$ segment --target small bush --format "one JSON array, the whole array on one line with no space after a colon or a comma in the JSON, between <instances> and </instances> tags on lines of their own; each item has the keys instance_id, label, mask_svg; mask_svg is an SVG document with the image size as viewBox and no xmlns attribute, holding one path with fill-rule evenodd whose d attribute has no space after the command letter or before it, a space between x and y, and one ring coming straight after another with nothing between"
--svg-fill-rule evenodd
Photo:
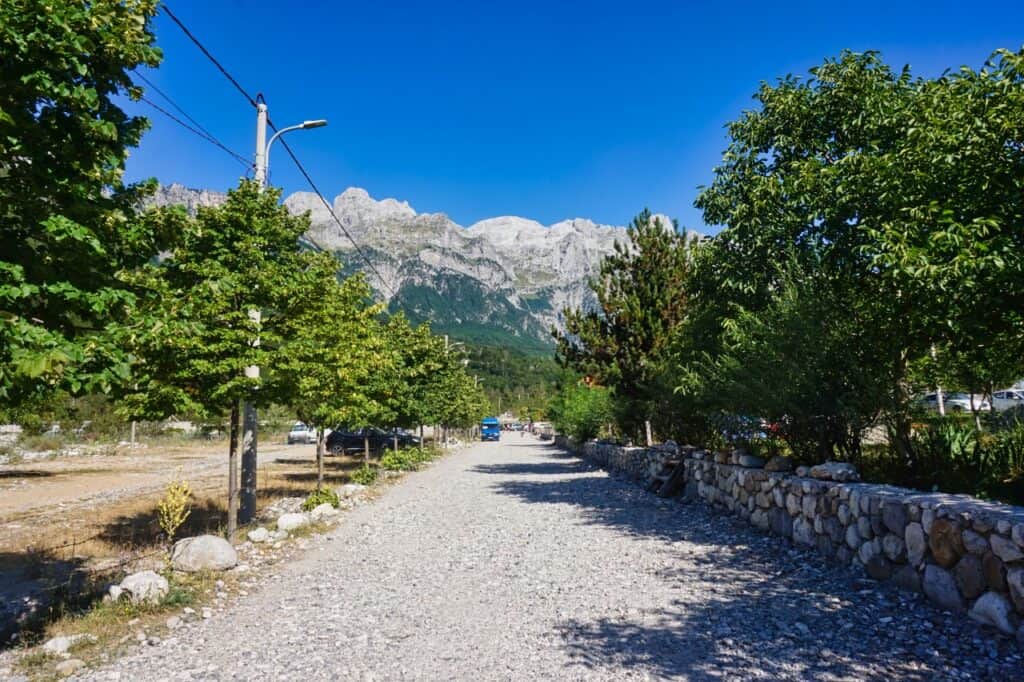
<instances>
[{"instance_id":1,"label":"small bush","mask_svg":"<svg viewBox=\"0 0 1024 682\"><path fill-rule=\"evenodd\" d=\"M166 535L169 543L173 542L176 532L187 519L191 512L191 499L192 493L188 482L179 478L180 472L167 485L164 497L158 502L157 511L159 525Z\"/></svg>"},{"instance_id":2,"label":"small bush","mask_svg":"<svg viewBox=\"0 0 1024 682\"><path fill-rule=\"evenodd\" d=\"M60 451L64 449L64 440L61 436L52 434L44 434L40 435L28 435L21 438L20 445L24 450L40 452L51 451Z\"/></svg>"},{"instance_id":3,"label":"small bush","mask_svg":"<svg viewBox=\"0 0 1024 682\"><path fill-rule=\"evenodd\" d=\"M368 465L363 465L362 467L351 474L351 481L355 483L368 486L375 482L378 476L378 469L371 467Z\"/></svg>"},{"instance_id":4,"label":"small bush","mask_svg":"<svg viewBox=\"0 0 1024 682\"><path fill-rule=\"evenodd\" d=\"M326 488L312 491L303 503L302 508L305 511L310 511L321 505L326 503L336 508L340 505L340 500L337 494L333 490Z\"/></svg>"},{"instance_id":5,"label":"small bush","mask_svg":"<svg viewBox=\"0 0 1024 682\"><path fill-rule=\"evenodd\" d=\"M418 451L407 449L396 451L388 451L381 459L380 464L382 468L392 471L411 471L417 469L423 460L418 456Z\"/></svg>"}]
</instances>

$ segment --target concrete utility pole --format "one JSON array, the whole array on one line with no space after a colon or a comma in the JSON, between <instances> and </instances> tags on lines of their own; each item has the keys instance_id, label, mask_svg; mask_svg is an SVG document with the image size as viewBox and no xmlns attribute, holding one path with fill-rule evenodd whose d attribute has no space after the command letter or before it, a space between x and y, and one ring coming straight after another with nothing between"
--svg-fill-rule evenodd
<instances>
[{"instance_id":1,"label":"concrete utility pole","mask_svg":"<svg viewBox=\"0 0 1024 682\"><path fill-rule=\"evenodd\" d=\"M241 470L241 491L239 509L239 522L243 524L249 523L255 518L256 510L257 470L258 463L257 450L257 434L258 426L257 411L253 402L245 401L243 409L243 424ZM266 187L270 148L274 141L283 134L294 130L315 128L328 125L326 119L310 120L279 130L267 141L268 110L266 104L260 100L257 105L257 121L254 178L261 188ZM253 342L253 347L258 347L260 342L258 330L261 319L261 310L251 309L249 316L257 330L257 335ZM258 380L260 376L260 368L254 365L246 368L245 377Z\"/></svg>"}]
</instances>

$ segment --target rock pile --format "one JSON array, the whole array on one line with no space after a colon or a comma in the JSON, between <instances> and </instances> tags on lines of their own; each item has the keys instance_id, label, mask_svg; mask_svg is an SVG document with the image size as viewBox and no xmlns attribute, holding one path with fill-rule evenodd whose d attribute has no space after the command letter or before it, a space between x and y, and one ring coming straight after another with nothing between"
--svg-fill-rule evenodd
<instances>
[{"instance_id":1,"label":"rock pile","mask_svg":"<svg viewBox=\"0 0 1024 682\"><path fill-rule=\"evenodd\" d=\"M1024 642L1024 509L957 495L919 492L892 486L860 483L856 469L851 464L832 462L791 473L792 463L774 458L767 463L742 451L713 453L688 446L680 446L685 474L684 496L730 511L760 529L780 535L842 563L858 566L874 580L891 580L904 589L920 592L941 608L969 617ZM672 454L665 448L622 447L610 443L588 442L581 447L582 452L608 469L622 473L646 486Z\"/></svg>"}]
</instances>

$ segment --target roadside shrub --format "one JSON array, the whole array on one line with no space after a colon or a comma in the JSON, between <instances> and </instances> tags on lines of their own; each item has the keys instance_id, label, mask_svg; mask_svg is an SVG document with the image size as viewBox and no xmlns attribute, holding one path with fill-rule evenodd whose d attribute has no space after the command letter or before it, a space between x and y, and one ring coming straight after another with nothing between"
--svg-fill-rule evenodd
<instances>
[{"instance_id":1,"label":"roadside shrub","mask_svg":"<svg viewBox=\"0 0 1024 682\"><path fill-rule=\"evenodd\" d=\"M337 508L340 504L340 500L336 492L328 488L321 488L310 493L303 503L302 508L305 511L310 511L325 503L329 504L333 507Z\"/></svg>"},{"instance_id":2,"label":"roadside shrub","mask_svg":"<svg viewBox=\"0 0 1024 682\"><path fill-rule=\"evenodd\" d=\"M422 462L418 455L418 452L410 449L396 451L390 450L382 456L380 463L381 467L387 470L394 471L411 471L417 469Z\"/></svg>"},{"instance_id":3,"label":"roadside shrub","mask_svg":"<svg viewBox=\"0 0 1024 682\"><path fill-rule=\"evenodd\" d=\"M549 408L552 422L557 431L570 436L581 442L597 437L604 426L613 419L613 402L608 389L601 387L589 387L581 385L572 385L564 388L553 400Z\"/></svg>"},{"instance_id":4,"label":"roadside shrub","mask_svg":"<svg viewBox=\"0 0 1024 682\"><path fill-rule=\"evenodd\" d=\"M860 464L865 479L919 489L967 494L1017 504L1024 503L1024 424L1016 424L993 432L979 432L969 420L947 419L931 419L918 424L911 441L913 457L909 460L902 459L891 446L866 447Z\"/></svg>"},{"instance_id":5,"label":"roadside shrub","mask_svg":"<svg viewBox=\"0 0 1024 682\"><path fill-rule=\"evenodd\" d=\"M63 451L65 442L62 436L55 434L44 434L42 435L32 435L22 436L19 443L23 450L42 452L49 451Z\"/></svg>"},{"instance_id":6,"label":"roadside shrub","mask_svg":"<svg viewBox=\"0 0 1024 682\"><path fill-rule=\"evenodd\" d=\"M158 521L161 528L167 536L168 543L172 543L176 532L187 519L191 512L191 499L192 493L188 482L180 478L180 472L167 485L164 497L159 502L157 508Z\"/></svg>"},{"instance_id":7,"label":"roadside shrub","mask_svg":"<svg viewBox=\"0 0 1024 682\"><path fill-rule=\"evenodd\" d=\"M362 467L351 474L350 478L353 483L364 485L370 485L375 482L378 476L379 470L368 465L364 464Z\"/></svg>"}]
</instances>

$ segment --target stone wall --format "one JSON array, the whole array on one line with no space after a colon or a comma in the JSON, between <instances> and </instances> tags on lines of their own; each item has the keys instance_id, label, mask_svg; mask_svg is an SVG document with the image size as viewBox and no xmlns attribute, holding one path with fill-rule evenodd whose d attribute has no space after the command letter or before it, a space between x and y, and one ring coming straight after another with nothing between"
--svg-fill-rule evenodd
<instances>
[{"instance_id":1,"label":"stone wall","mask_svg":"<svg viewBox=\"0 0 1024 682\"><path fill-rule=\"evenodd\" d=\"M741 451L713 453L689 446L625 447L599 442L587 442L581 447L560 436L555 444L578 451L609 470L619 472L648 487L669 457L681 457L685 472L684 496L732 513L767 532L786 537L833 560L858 566L874 579L892 581L901 588L921 592L941 608L966 615L1024 643L1024 508L987 502L966 496L926 493L890 486L858 482L857 472L848 464L833 463L794 471L785 457L764 461Z\"/></svg>"}]
</instances>

